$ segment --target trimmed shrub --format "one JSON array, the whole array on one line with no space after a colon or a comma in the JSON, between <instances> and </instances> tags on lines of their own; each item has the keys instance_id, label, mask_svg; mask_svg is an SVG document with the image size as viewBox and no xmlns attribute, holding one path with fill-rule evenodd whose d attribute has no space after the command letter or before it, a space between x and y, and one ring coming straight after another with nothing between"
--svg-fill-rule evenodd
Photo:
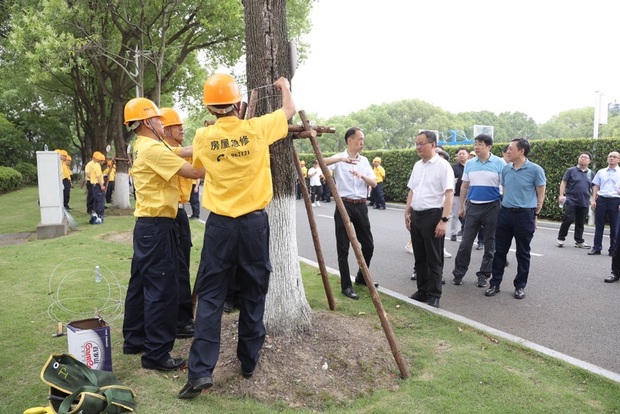
<instances>
[{"instance_id":1,"label":"trimmed shrub","mask_svg":"<svg viewBox=\"0 0 620 414\"><path fill-rule=\"evenodd\" d=\"M22 174L22 179L24 185L32 184L37 182L37 167L32 164L24 162L20 162L13 168Z\"/></svg>"},{"instance_id":2,"label":"trimmed shrub","mask_svg":"<svg viewBox=\"0 0 620 414\"><path fill-rule=\"evenodd\" d=\"M6 192L15 190L21 187L23 179L22 174L13 168L0 166L0 192Z\"/></svg>"}]
</instances>

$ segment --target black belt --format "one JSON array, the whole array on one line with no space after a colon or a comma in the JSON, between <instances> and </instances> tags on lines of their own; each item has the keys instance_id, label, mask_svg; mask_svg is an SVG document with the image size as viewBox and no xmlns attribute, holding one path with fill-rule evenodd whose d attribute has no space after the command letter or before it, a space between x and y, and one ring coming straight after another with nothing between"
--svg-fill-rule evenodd
<instances>
[{"instance_id":1,"label":"black belt","mask_svg":"<svg viewBox=\"0 0 620 414\"><path fill-rule=\"evenodd\" d=\"M532 211L536 209L534 208L515 208L501 207L504 209L511 212L519 212Z\"/></svg>"},{"instance_id":2,"label":"black belt","mask_svg":"<svg viewBox=\"0 0 620 414\"><path fill-rule=\"evenodd\" d=\"M342 201L345 202L355 204L365 204L367 200L363 199L354 199L343 197L341 197Z\"/></svg>"},{"instance_id":3,"label":"black belt","mask_svg":"<svg viewBox=\"0 0 620 414\"><path fill-rule=\"evenodd\" d=\"M162 223L171 222L175 219L164 217L139 217L135 220L138 222L151 223L155 224L156 223Z\"/></svg>"}]
</instances>

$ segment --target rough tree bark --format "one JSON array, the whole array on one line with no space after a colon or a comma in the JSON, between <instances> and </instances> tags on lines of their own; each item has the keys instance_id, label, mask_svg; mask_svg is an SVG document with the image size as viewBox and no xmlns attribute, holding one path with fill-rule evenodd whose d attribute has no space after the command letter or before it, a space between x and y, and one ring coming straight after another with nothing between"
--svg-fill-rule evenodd
<instances>
[{"instance_id":1,"label":"rough tree bark","mask_svg":"<svg viewBox=\"0 0 620 414\"><path fill-rule=\"evenodd\" d=\"M274 335L294 334L309 330L311 326L311 309L306 299L300 271L296 239L295 198L294 194L295 174L292 159L294 151L293 143L290 137L271 145L271 162L274 196L272 201L268 207L271 233L270 253L273 270L271 277L264 321L269 334ZM243 0L245 11L248 90L260 87L255 116L268 113L280 107L281 100L274 87L263 87L272 84L279 76L291 77L288 43L285 0Z\"/></svg>"}]
</instances>

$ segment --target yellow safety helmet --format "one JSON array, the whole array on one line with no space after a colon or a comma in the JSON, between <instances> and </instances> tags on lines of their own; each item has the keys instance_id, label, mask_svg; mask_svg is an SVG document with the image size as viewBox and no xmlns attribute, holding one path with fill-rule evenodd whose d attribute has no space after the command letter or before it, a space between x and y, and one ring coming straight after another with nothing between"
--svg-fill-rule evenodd
<instances>
[{"instance_id":1,"label":"yellow safety helmet","mask_svg":"<svg viewBox=\"0 0 620 414\"><path fill-rule=\"evenodd\" d=\"M380 157L375 157L373 160L373 162L377 162L381 163L382 161Z\"/></svg>"},{"instance_id":2,"label":"yellow safety helmet","mask_svg":"<svg viewBox=\"0 0 620 414\"><path fill-rule=\"evenodd\" d=\"M68 154L66 150L60 149L55 149L54 151L58 153L59 155L64 156L66 157Z\"/></svg>"},{"instance_id":3,"label":"yellow safety helmet","mask_svg":"<svg viewBox=\"0 0 620 414\"><path fill-rule=\"evenodd\" d=\"M218 105L235 104L241 101L242 99L237 83L231 75L225 74L215 74L208 78L204 86L203 99L203 103L208 106Z\"/></svg>"},{"instance_id":4,"label":"yellow safety helmet","mask_svg":"<svg viewBox=\"0 0 620 414\"><path fill-rule=\"evenodd\" d=\"M304 160L301 160L300 163L302 166L305 166L306 164Z\"/></svg>"},{"instance_id":5,"label":"yellow safety helmet","mask_svg":"<svg viewBox=\"0 0 620 414\"><path fill-rule=\"evenodd\" d=\"M133 98L125 104L124 113L124 124L129 125L133 122L140 121L154 117L161 117L161 113L157 106L150 100L146 98Z\"/></svg>"},{"instance_id":6,"label":"yellow safety helmet","mask_svg":"<svg viewBox=\"0 0 620 414\"><path fill-rule=\"evenodd\" d=\"M104 155L100 152L99 151L95 151L93 154L92 158L93 158L98 161L105 161L106 159Z\"/></svg>"},{"instance_id":7,"label":"yellow safety helmet","mask_svg":"<svg viewBox=\"0 0 620 414\"><path fill-rule=\"evenodd\" d=\"M182 125L183 123L179 114L175 109L166 107L160 109L162 120L163 126L166 127L176 125Z\"/></svg>"}]
</instances>

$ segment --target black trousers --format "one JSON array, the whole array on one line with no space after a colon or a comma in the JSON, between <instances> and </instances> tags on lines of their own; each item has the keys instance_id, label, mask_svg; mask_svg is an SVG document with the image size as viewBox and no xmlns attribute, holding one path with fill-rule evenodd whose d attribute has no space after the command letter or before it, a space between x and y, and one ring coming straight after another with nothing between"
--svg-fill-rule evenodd
<instances>
[{"instance_id":1,"label":"black trousers","mask_svg":"<svg viewBox=\"0 0 620 414\"><path fill-rule=\"evenodd\" d=\"M200 217L200 205L199 192L195 192L196 184L192 184L192 189L190 194L190 198L189 202L192 210L192 217L196 218Z\"/></svg>"},{"instance_id":2,"label":"black trousers","mask_svg":"<svg viewBox=\"0 0 620 414\"><path fill-rule=\"evenodd\" d=\"M93 212L93 200L94 202L92 190L93 185L88 181L87 180L86 185L87 192L86 203L87 213L89 214Z\"/></svg>"},{"instance_id":3,"label":"black trousers","mask_svg":"<svg viewBox=\"0 0 620 414\"><path fill-rule=\"evenodd\" d=\"M240 304L237 356L245 372L253 371L259 359L259 352L264 343L266 332L263 322L266 295L268 290L271 265L269 258L269 224L266 212L258 211L235 218L223 216L211 212L207 220L196 288L199 300L196 315L194 340L191 347L188 365L188 378L191 380L212 375L219 356L221 331L221 319L228 290L235 273L238 279Z\"/></svg>"},{"instance_id":4,"label":"black trousers","mask_svg":"<svg viewBox=\"0 0 620 414\"><path fill-rule=\"evenodd\" d=\"M343 202L345 208L352 223L355 230L356 236L361 245L362 252L366 265L369 266L374 252L374 242L368 215L368 208L364 199L364 203L356 204L348 202ZM339 271L341 278L341 289L345 289L352 286L348 261L350 242L345 227L344 222L337 208L334 215L335 225L335 229ZM360 270L358 270L356 278L363 280Z\"/></svg>"},{"instance_id":5,"label":"black trousers","mask_svg":"<svg viewBox=\"0 0 620 414\"><path fill-rule=\"evenodd\" d=\"M185 209L179 209L175 221L178 227L179 238L180 242L178 281L178 309L177 328L180 329L192 323L193 321L193 312L191 287L190 278L190 257L192 244L191 239L191 232L189 224L189 220Z\"/></svg>"},{"instance_id":6,"label":"black trousers","mask_svg":"<svg viewBox=\"0 0 620 414\"><path fill-rule=\"evenodd\" d=\"M435 208L421 211L410 210L411 224L410 229L415 261L414 267L417 277L417 287L419 291L433 297L441 297L442 291L442 279L444 259L443 255L444 243L444 237L435 237L435 229L441 218L442 208Z\"/></svg>"},{"instance_id":7,"label":"black trousers","mask_svg":"<svg viewBox=\"0 0 620 414\"><path fill-rule=\"evenodd\" d=\"M115 186L115 181L108 181L106 189L106 196L105 194L106 203L112 203L112 197L114 192Z\"/></svg>"},{"instance_id":8,"label":"black trousers","mask_svg":"<svg viewBox=\"0 0 620 414\"><path fill-rule=\"evenodd\" d=\"M178 260L172 260L179 255L180 247L177 226L173 218L149 217L147 218L138 218L135 224L133 242L134 252L131 265L131 274L127 291L123 325L124 347L125 351L135 351L144 350L142 361L148 363L164 363L169 357L175 341L178 306Z\"/></svg>"},{"instance_id":9,"label":"black trousers","mask_svg":"<svg viewBox=\"0 0 620 414\"><path fill-rule=\"evenodd\" d=\"M62 180L63 184L63 204L65 208L69 208L70 195L71 187L71 183L70 179L66 178Z\"/></svg>"},{"instance_id":10,"label":"black trousers","mask_svg":"<svg viewBox=\"0 0 620 414\"><path fill-rule=\"evenodd\" d=\"M103 190L99 184L94 184L91 191L93 200L92 205L92 212L95 212L99 217L103 217L105 212L105 194Z\"/></svg>"}]
</instances>

